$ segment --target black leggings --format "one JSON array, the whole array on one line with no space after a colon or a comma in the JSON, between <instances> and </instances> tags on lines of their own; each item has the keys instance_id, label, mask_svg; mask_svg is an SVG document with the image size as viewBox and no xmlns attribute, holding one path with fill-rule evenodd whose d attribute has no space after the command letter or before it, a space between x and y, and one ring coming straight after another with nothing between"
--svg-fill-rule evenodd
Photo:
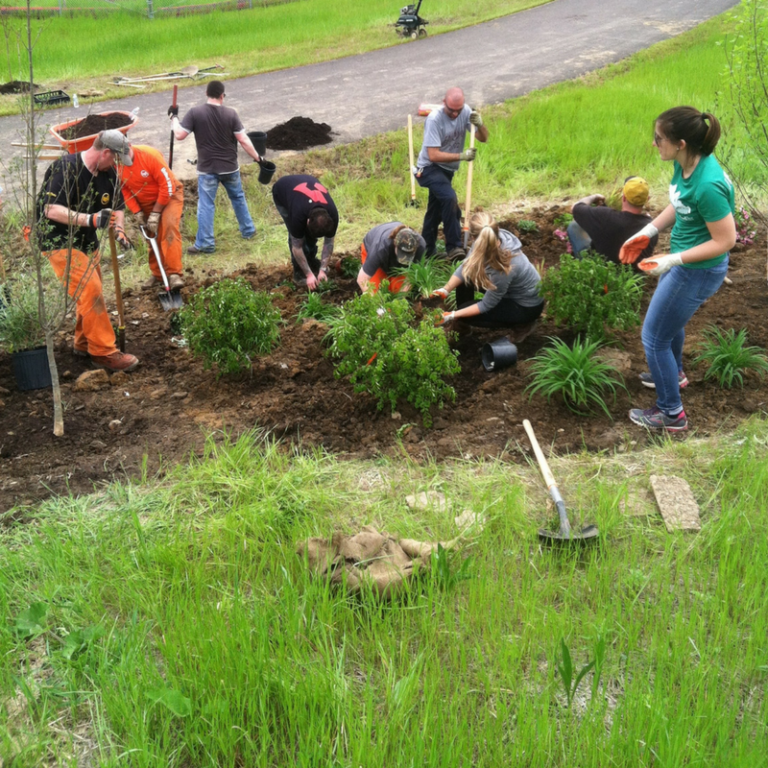
<instances>
[{"instance_id":1,"label":"black leggings","mask_svg":"<svg viewBox=\"0 0 768 768\"><path fill-rule=\"evenodd\" d=\"M474 326L491 328L500 327L508 327L529 324L540 317L544 308L544 301L533 307L523 306L511 299L503 298L497 305L487 312L471 317L462 317L458 320ZM475 288L472 284L463 283L456 288L456 302L459 309L478 303L474 300Z\"/></svg>"}]
</instances>

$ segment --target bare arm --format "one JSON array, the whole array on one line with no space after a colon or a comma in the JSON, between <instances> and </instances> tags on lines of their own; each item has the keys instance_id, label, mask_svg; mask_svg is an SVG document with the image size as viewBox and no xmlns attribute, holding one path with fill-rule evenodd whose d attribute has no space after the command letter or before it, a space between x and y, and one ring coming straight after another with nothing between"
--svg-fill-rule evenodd
<instances>
[{"instance_id":1,"label":"bare arm","mask_svg":"<svg viewBox=\"0 0 768 768\"><path fill-rule=\"evenodd\" d=\"M714 258L731 250L736 242L736 225L732 213L717 222L705 222L711 236L711 240L679 253L682 263L689 264ZM650 257L651 260L658 257Z\"/></svg>"},{"instance_id":2,"label":"bare arm","mask_svg":"<svg viewBox=\"0 0 768 768\"><path fill-rule=\"evenodd\" d=\"M670 227L675 223L676 215L674 206L670 203L651 223L660 231L661 231Z\"/></svg>"},{"instance_id":3,"label":"bare arm","mask_svg":"<svg viewBox=\"0 0 768 768\"><path fill-rule=\"evenodd\" d=\"M235 137L246 153L250 156L258 163L261 159L258 153L255 149L251 141L248 137L245 131L238 133L234 133Z\"/></svg>"},{"instance_id":4,"label":"bare arm","mask_svg":"<svg viewBox=\"0 0 768 768\"><path fill-rule=\"evenodd\" d=\"M573 212L574 207L579 204L605 206L605 196L598 194L592 194L581 199L575 202L571 207L571 212Z\"/></svg>"},{"instance_id":5,"label":"bare arm","mask_svg":"<svg viewBox=\"0 0 768 768\"><path fill-rule=\"evenodd\" d=\"M370 281L370 277L364 272L363 268L361 268L357 276L357 283L363 293L367 292L367 288Z\"/></svg>"},{"instance_id":6,"label":"bare arm","mask_svg":"<svg viewBox=\"0 0 768 768\"><path fill-rule=\"evenodd\" d=\"M323 246L321 256L321 262L320 271L327 273L327 266L331 255L332 255L334 247L334 238L325 237L323 242Z\"/></svg>"},{"instance_id":7,"label":"bare arm","mask_svg":"<svg viewBox=\"0 0 768 768\"><path fill-rule=\"evenodd\" d=\"M58 204L50 204L45 207L45 216L52 221L62 224L70 226L88 227L92 226L92 214L80 213L71 210L65 206Z\"/></svg>"},{"instance_id":8,"label":"bare arm","mask_svg":"<svg viewBox=\"0 0 768 768\"><path fill-rule=\"evenodd\" d=\"M178 141L182 141L186 139L190 132L186 131L181 125L179 120L177 116L173 116L171 120L171 125L174 135L175 139Z\"/></svg>"}]
</instances>

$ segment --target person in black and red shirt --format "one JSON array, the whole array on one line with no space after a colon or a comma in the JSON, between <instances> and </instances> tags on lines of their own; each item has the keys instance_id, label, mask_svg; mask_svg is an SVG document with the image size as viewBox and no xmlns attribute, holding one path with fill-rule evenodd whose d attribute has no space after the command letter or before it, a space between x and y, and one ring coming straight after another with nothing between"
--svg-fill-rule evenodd
<instances>
[{"instance_id":1,"label":"person in black and red shirt","mask_svg":"<svg viewBox=\"0 0 768 768\"><path fill-rule=\"evenodd\" d=\"M334 241L339 221L338 211L327 189L314 176L302 174L285 176L275 183L272 190L273 200L287 228L295 284L315 290L319 283L328 279L327 272L328 262L333 252ZM320 237L324 238L321 258L317 259L318 247L317 242Z\"/></svg>"}]
</instances>

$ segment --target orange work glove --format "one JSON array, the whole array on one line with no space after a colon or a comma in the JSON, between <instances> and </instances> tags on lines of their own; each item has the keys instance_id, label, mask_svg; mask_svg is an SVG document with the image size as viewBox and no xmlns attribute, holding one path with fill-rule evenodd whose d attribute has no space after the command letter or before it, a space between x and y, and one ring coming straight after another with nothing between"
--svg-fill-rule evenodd
<instances>
[{"instance_id":1,"label":"orange work glove","mask_svg":"<svg viewBox=\"0 0 768 768\"><path fill-rule=\"evenodd\" d=\"M658 234L658 229L651 223L649 223L633 236L625 241L619 253L619 259L622 264L631 264L637 261L642 252L649 246L651 238Z\"/></svg>"}]
</instances>

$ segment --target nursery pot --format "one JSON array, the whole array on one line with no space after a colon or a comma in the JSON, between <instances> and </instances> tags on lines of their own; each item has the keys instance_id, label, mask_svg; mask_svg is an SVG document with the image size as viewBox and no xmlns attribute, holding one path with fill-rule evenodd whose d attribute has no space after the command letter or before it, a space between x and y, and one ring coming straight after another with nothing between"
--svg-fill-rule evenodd
<instances>
[{"instance_id":1,"label":"nursery pot","mask_svg":"<svg viewBox=\"0 0 768 768\"><path fill-rule=\"evenodd\" d=\"M247 135L260 157L263 157L266 152L266 147L267 133L260 131L247 132Z\"/></svg>"},{"instance_id":2,"label":"nursery pot","mask_svg":"<svg viewBox=\"0 0 768 768\"><path fill-rule=\"evenodd\" d=\"M502 369L515 364L517 360L517 347L505 337L486 344L482 347L481 354L483 365L486 371L493 371Z\"/></svg>"},{"instance_id":3,"label":"nursery pot","mask_svg":"<svg viewBox=\"0 0 768 768\"><path fill-rule=\"evenodd\" d=\"M46 346L15 352L12 355L14 373L18 388L23 391L47 388L51 386L51 376L48 362Z\"/></svg>"},{"instance_id":4,"label":"nursery pot","mask_svg":"<svg viewBox=\"0 0 768 768\"><path fill-rule=\"evenodd\" d=\"M261 184L267 184L270 182L276 171L276 166L273 162L262 159L259 163L260 168L258 180Z\"/></svg>"}]
</instances>

